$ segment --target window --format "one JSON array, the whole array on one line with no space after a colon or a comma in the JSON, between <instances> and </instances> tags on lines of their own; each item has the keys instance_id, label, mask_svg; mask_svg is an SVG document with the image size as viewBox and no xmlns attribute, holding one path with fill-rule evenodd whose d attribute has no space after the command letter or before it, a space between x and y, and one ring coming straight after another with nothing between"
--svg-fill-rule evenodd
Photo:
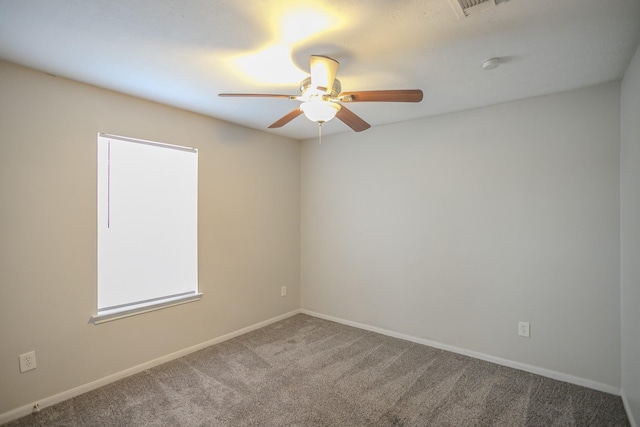
<instances>
[{"instance_id":1,"label":"window","mask_svg":"<svg viewBox=\"0 0 640 427\"><path fill-rule=\"evenodd\" d=\"M98 237L98 291L97 314L91 318L95 324L144 312L200 299L202 294L198 293L197 208L198 153L196 149L103 134L98 134L98 201L97 205Z\"/></svg>"}]
</instances>

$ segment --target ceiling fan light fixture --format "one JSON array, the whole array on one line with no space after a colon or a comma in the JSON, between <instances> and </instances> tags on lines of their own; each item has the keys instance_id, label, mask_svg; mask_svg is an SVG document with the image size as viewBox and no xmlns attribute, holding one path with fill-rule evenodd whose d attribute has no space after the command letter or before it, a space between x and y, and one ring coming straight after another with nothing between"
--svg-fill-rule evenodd
<instances>
[{"instance_id":1,"label":"ceiling fan light fixture","mask_svg":"<svg viewBox=\"0 0 640 427\"><path fill-rule=\"evenodd\" d=\"M321 100L310 100L301 104L299 108L305 115L308 119L314 122L324 123L335 117L335 116L341 108L340 104L334 102Z\"/></svg>"},{"instance_id":2,"label":"ceiling fan light fixture","mask_svg":"<svg viewBox=\"0 0 640 427\"><path fill-rule=\"evenodd\" d=\"M331 58L319 55L311 55L310 60L311 75L303 80L300 84L300 95L264 94L220 93L219 96L235 97L284 98L294 101L301 102L301 105L274 122L267 128L272 129L280 128L299 116L303 114L311 121L319 124L318 128L321 129L322 124L336 117L354 131L361 132L371 127L368 123L340 103L363 102L420 102L423 98L423 93L421 89L359 91L355 92L342 92L341 83L336 77L338 62Z\"/></svg>"}]
</instances>

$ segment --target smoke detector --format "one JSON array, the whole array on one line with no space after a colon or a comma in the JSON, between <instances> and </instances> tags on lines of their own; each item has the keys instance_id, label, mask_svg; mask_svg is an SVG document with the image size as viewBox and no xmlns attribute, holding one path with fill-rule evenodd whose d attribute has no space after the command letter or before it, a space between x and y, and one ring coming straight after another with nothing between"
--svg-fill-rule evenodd
<instances>
[{"instance_id":1,"label":"smoke detector","mask_svg":"<svg viewBox=\"0 0 640 427\"><path fill-rule=\"evenodd\" d=\"M494 57L486 60L483 62L482 67L485 70L492 70L497 68L500 64L500 58L498 58Z\"/></svg>"},{"instance_id":2,"label":"smoke detector","mask_svg":"<svg viewBox=\"0 0 640 427\"><path fill-rule=\"evenodd\" d=\"M462 19L471 15L473 15L486 10L492 8L496 6L496 0L449 0L450 3L458 19Z\"/></svg>"}]
</instances>

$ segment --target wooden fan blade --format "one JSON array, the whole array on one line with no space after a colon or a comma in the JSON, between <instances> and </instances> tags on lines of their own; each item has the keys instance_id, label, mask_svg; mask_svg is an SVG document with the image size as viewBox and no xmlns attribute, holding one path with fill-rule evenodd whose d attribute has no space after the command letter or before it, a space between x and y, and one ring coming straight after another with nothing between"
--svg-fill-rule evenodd
<instances>
[{"instance_id":1,"label":"wooden fan blade","mask_svg":"<svg viewBox=\"0 0 640 427\"><path fill-rule=\"evenodd\" d=\"M367 91L345 92L341 93L339 97L342 102L420 102L423 98L423 92L417 88L413 90L383 90Z\"/></svg>"},{"instance_id":2,"label":"wooden fan blade","mask_svg":"<svg viewBox=\"0 0 640 427\"><path fill-rule=\"evenodd\" d=\"M222 97L255 97L276 98L285 98L290 99L291 97L290 95L278 94L256 94L234 93L220 93L219 96Z\"/></svg>"},{"instance_id":3,"label":"wooden fan blade","mask_svg":"<svg viewBox=\"0 0 640 427\"><path fill-rule=\"evenodd\" d=\"M269 126L268 128L279 128L283 126L302 114L302 111L298 108L296 108Z\"/></svg>"},{"instance_id":4,"label":"wooden fan blade","mask_svg":"<svg viewBox=\"0 0 640 427\"><path fill-rule=\"evenodd\" d=\"M338 69L339 63L333 59L328 57L316 55L311 55L310 61L311 86L320 90L326 93L330 93L332 89L336 74Z\"/></svg>"},{"instance_id":5,"label":"wooden fan blade","mask_svg":"<svg viewBox=\"0 0 640 427\"><path fill-rule=\"evenodd\" d=\"M339 119L352 129L357 132L363 131L371 127L370 125L357 115L343 105L336 115L336 117Z\"/></svg>"}]
</instances>

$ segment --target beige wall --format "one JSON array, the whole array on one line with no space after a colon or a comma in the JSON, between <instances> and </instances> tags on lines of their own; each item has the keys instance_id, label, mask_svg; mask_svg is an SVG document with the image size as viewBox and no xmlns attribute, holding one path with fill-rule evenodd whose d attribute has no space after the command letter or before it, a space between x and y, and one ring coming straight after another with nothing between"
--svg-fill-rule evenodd
<instances>
[{"instance_id":1,"label":"beige wall","mask_svg":"<svg viewBox=\"0 0 640 427\"><path fill-rule=\"evenodd\" d=\"M301 226L301 304L304 309L584 379L590 384L612 392L620 388L619 190L620 134L620 86L618 82L449 115L373 128L360 134L325 136L320 146L315 139L302 143ZM517 335L518 321L531 322L531 339Z\"/></svg>"},{"instance_id":2,"label":"beige wall","mask_svg":"<svg viewBox=\"0 0 640 427\"><path fill-rule=\"evenodd\" d=\"M163 356L299 308L299 142L251 130L201 116L40 73L0 61L0 414ZM96 309L96 133L103 132L199 148L199 283L205 297L201 301L94 326L87 322ZM35 349L38 369L20 375L17 355ZM280 287L287 285L288 296L280 298Z\"/></svg>"},{"instance_id":3,"label":"beige wall","mask_svg":"<svg viewBox=\"0 0 640 427\"><path fill-rule=\"evenodd\" d=\"M635 426L640 425L640 45L622 81L621 90L621 283L622 317L622 388L631 418L635 419Z\"/></svg>"}]
</instances>

